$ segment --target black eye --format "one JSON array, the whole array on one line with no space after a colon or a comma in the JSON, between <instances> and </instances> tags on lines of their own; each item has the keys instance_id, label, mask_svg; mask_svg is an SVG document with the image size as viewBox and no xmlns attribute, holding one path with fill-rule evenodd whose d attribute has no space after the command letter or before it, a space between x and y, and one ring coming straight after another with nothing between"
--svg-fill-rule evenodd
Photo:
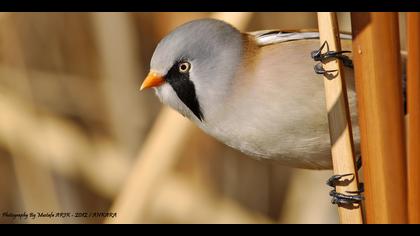
<instances>
[{"instance_id":1,"label":"black eye","mask_svg":"<svg viewBox=\"0 0 420 236\"><path fill-rule=\"evenodd\" d=\"M184 73L190 72L189 71L191 67L190 63L186 62L181 62L183 63L180 63L178 67L179 67L179 72Z\"/></svg>"}]
</instances>

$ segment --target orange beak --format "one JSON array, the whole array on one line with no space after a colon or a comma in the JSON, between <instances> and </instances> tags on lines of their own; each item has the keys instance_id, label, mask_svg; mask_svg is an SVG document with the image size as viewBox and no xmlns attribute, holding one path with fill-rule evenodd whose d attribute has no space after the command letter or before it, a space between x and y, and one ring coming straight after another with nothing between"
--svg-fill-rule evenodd
<instances>
[{"instance_id":1,"label":"orange beak","mask_svg":"<svg viewBox=\"0 0 420 236\"><path fill-rule=\"evenodd\" d=\"M151 71L149 73L143 82L140 88L140 91L144 89L158 86L164 83L165 81L163 76L155 72Z\"/></svg>"}]
</instances>

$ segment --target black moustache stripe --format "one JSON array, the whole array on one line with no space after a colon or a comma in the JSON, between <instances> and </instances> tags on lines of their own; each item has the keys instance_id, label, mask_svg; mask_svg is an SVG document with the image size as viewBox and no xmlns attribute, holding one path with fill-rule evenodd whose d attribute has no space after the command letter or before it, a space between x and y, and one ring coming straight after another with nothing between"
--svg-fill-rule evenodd
<instances>
[{"instance_id":1,"label":"black moustache stripe","mask_svg":"<svg viewBox=\"0 0 420 236\"><path fill-rule=\"evenodd\" d=\"M175 64L168 72L165 77L166 82L170 84L180 99L193 113L201 122L204 118L195 92L195 87L193 83L189 78L189 73L180 73L178 70L178 64Z\"/></svg>"}]
</instances>

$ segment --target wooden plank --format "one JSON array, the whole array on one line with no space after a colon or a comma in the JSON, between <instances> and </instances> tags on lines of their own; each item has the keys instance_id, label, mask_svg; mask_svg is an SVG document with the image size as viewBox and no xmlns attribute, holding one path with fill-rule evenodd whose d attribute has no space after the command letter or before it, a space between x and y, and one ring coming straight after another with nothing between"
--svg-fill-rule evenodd
<instances>
[{"instance_id":1,"label":"wooden plank","mask_svg":"<svg viewBox=\"0 0 420 236\"><path fill-rule=\"evenodd\" d=\"M358 183L357 172L355 167L354 154L351 126L344 74L341 61L339 60L331 60L323 65L326 70L338 70L335 77L324 76L324 83L326 99L326 105L328 113L329 127L330 135L331 139L334 174L339 175L353 173L354 177L350 176L345 178L349 180L354 179L348 185L342 186L337 186L337 192L346 194L346 191L358 191ZM341 51L339 32L336 13L330 12L322 12L318 14L318 25L320 33L320 42L321 46L327 40L329 49L333 51ZM339 205L338 209L341 223L355 224L359 224L363 223L362 217L361 204L354 204L354 207L346 207Z\"/></svg>"},{"instance_id":2,"label":"wooden plank","mask_svg":"<svg viewBox=\"0 0 420 236\"><path fill-rule=\"evenodd\" d=\"M352 13L353 45L356 85L358 100L359 121L361 136L361 147L365 186L365 193L366 217L367 223L407 223L407 207L405 151L405 143L400 58L398 20L397 13L386 12L388 13L375 12L373 13Z\"/></svg>"},{"instance_id":3,"label":"wooden plank","mask_svg":"<svg viewBox=\"0 0 420 236\"><path fill-rule=\"evenodd\" d=\"M420 224L420 168L420 141L419 137L420 133L420 57L420 13L407 13L407 41L408 53L407 76L407 99L408 121L408 127L407 131L408 135L407 151L408 191L409 217L409 223Z\"/></svg>"}]
</instances>

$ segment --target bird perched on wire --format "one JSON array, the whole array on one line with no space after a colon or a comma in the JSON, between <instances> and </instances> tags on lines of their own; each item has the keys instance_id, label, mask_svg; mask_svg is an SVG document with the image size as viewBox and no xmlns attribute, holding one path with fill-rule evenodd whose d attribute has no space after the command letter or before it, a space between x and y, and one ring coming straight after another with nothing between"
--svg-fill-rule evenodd
<instances>
[{"instance_id":1,"label":"bird perched on wire","mask_svg":"<svg viewBox=\"0 0 420 236\"><path fill-rule=\"evenodd\" d=\"M224 143L249 155L259 158L274 160L289 166L314 169L332 169L331 148L322 76L314 73L314 61L311 57L311 52L320 46L318 32L284 32L272 30L244 33L225 22L213 19L203 19L190 22L178 27L159 43L151 59L150 71L140 90L153 87L161 101L188 118L205 132ZM359 150L359 134L357 120L353 73L352 67L345 70L356 154ZM341 35L343 50L349 49L351 45L351 35ZM323 73L322 67L318 67L318 73Z\"/></svg>"}]
</instances>

